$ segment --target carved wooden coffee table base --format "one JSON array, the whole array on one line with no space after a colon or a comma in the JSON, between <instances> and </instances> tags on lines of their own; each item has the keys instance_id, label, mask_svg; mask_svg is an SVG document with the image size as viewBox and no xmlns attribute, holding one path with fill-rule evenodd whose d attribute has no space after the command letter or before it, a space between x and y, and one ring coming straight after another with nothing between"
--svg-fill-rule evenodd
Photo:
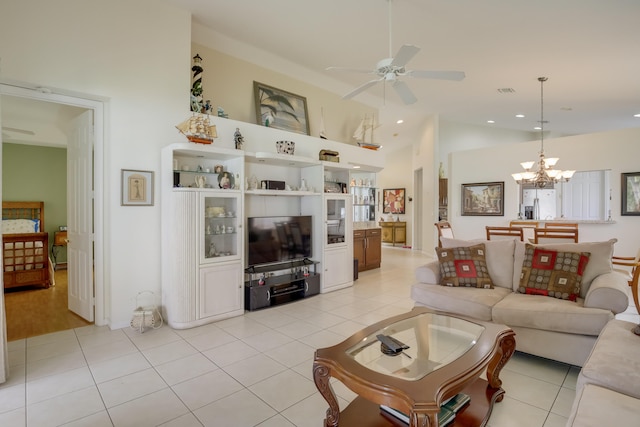
<instances>
[{"instance_id":1,"label":"carved wooden coffee table base","mask_svg":"<svg viewBox=\"0 0 640 427\"><path fill-rule=\"evenodd\" d=\"M329 427L345 426L370 427L407 426L403 422L379 409L379 405L383 404L397 409L409 415L411 427L437 427L438 402L463 391L471 397L471 402L458 412L451 426L486 426L495 402L500 402L505 396L499 374L515 350L515 333L507 327L488 323L478 322L487 328L476 345L459 358L415 381L406 381L366 369L354 361L344 357L344 352L372 331L410 315L400 315L367 328L336 346L317 350L313 367L314 382L329 405L324 426ZM359 396L341 412L335 395L329 381L331 377L337 378ZM485 345L488 338L485 333L492 335L490 345ZM410 313L422 313L425 309L415 309ZM486 368L486 380L479 376Z\"/></svg>"}]
</instances>

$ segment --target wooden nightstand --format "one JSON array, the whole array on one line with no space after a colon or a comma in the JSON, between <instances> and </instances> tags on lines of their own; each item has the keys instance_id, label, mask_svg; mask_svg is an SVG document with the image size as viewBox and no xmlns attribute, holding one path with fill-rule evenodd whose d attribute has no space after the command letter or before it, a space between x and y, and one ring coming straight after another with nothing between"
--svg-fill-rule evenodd
<instances>
[{"instance_id":1,"label":"wooden nightstand","mask_svg":"<svg viewBox=\"0 0 640 427\"><path fill-rule=\"evenodd\" d=\"M59 267L66 268L67 263L65 262L57 263L57 256L61 247L66 247L68 242L67 237L67 231L55 231L54 234L54 240L51 249L51 253L53 264L54 272Z\"/></svg>"}]
</instances>

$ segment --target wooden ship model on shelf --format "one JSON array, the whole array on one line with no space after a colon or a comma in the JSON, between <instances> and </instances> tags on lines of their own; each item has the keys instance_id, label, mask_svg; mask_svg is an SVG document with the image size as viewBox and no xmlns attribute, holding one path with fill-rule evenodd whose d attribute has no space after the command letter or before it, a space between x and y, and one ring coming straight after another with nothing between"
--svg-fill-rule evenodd
<instances>
[{"instance_id":1,"label":"wooden ship model on shelf","mask_svg":"<svg viewBox=\"0 0 640 427\"><path fill-rule=\"evenodd\" d=\"M211 124L207 114L194 113L191 117L176 126L177 129L191 142L205 144L212 144L217 135L216 126Z\"/></svg>"},{"instance_id":2,"label":"wooden ship model on shelf","mask_svg":"<svg viewBox=\"0 0 640 427\"><path fill-rule=\"evenodd\" d=\"M360 147L372 150L377 150L382 147L380 144L374 143L374 131L380 126L375 118L375 116L369 117L366 114L364 118L360 123L353 135L357 143Z\"/></svg>"}]
</instances>

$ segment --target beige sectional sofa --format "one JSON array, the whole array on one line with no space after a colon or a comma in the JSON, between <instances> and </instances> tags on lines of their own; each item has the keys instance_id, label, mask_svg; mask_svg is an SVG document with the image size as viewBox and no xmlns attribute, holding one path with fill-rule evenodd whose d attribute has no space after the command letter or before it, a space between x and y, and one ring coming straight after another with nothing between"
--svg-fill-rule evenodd
<instances>
[{"instance_id":1,"label":"beige sectional sofa","mask_svg":"<svg viewBox=\"0 0 640 427\"><path fill-rule=\"evenodd\" d=\"M538 295L528 295L516 292L525 255L525 244L517 240L466 241L442 237L441 241L444 248L470 246L484 242L487 268L494 284L494 289L440 286L440 266L437 259L415 270L417 283L412 286L411 295L416 305L507 325L516 332L516 350L582 367L593 348L599 334L615 314L625 311L628 306L628 285L624 276L612 270L611 260L615 239L604 242L568 243L539 245L552 250L591 253L583 275L580 295L576 302Z\"/></svg>"},{"instance_id":2,"label":"beige sectional sofa","mask_svg":"<svg viewBox=\"0 0 640 427\"><path fill-rule=\"evenodd\" d=\"M571 414L567 423L567 427L591 427L607 425L626 426L640 425L640 356L640 337L631 332L637 326L633 323L620 320L612 320L606 326L601 333L591 353L579 374L576 389L576 394Z\"/></svg>"}]
</instances>

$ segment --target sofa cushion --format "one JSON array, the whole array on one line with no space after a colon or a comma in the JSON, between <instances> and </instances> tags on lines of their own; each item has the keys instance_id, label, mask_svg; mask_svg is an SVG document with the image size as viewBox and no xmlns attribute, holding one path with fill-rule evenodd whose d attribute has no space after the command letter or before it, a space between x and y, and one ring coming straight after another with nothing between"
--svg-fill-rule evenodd
<instances>
[{"instance_id":1,"label":"sofa cushion","mask_svg":"<svg viewBox=\"0 0 640 427\"><path fill-rule=\"evenodd\" d=\"M609 322L602 331L591 353L578 376L577 390L581 389L586 384L590 383L605 387L634 397L640 398L640 350L640 337L632 332L637 324L617 319Z\"/></svg>"},{"instance_id":2,"label":"sofa cushion","mask_svg":"<svg viewBox=\"0 0 640 427\"><path fill-rule=\"evenodd\" d=\"M513 281L513 262L515 243L514 239L489 241L483 240L470 240L468 241L441 237L442 248L448 248L468 246L472 246L481 243L485 244L485 255L488 271L494 285L512 290L514 288ZM518 277L521 271L518 270Z\"/></svg>"},{"instance_id":3,"label":"sofa cushion","mask_svg":"<svg viewBox=\"0 0 640 427\"><path fill-rule=\"evenodd\" d=\"M417 283L412 286L411 291L411 297L416 303L416 305L423 306L436 310L466 316L485 321L492 321L492 307L507 295L511 293L511 290L498 287L490 289L451 287L442 286L435 284Z\"/></svg>"},{"instance_id":4,"label":"sofa cushion","mask_svg":"<svg viewBox=\"0 0 640 427\"><path fill-rule=\"evenodd\" d=\"M436 252L440 263L440 284L444 286L457 287L471 287L489 289L493 288L493 284L487 268L485 257L485 248L484 244L472 245L474 246L451 248L436 248Z\"/></svg>"},{"instance_id":5,"label":"sofa cushion","mask_svg":"<svg viewBox=\"0 0 640 427\"><path fill-rule=\"evenodd\" d=\"M611 259L617 239L611 239L607 241L601 242L565 243L536 245L536 246L554 250L576 252L587 252L591 254L582 278L580 290L580 297L585 298L592 281L598 276L612 271L612 266ZM514 267L514 272L513 283L518 285L525 253L525 243L516 241Z\"/></svg>"},{"instance_id":6,"label":"sofa cushion","mask_svg":"<svg viewBox=\"0 0 640 427\"><path fill-rule=\"evenodd\" d=\"M508 325L512 327L520 327L561 332L597 336L607 323L613 316L612 311L595 308L584 308L582 298L576 302L536 295L526 295L518 293L511 293L493 306L492 317L494 322Z\"/></svg>"},{"instance_id":7,"label":"sofa cushion","mask_svg":"<svg viewBox=\"0 0 640 427\"><path fill-rule=\"evenodd\" d=\"M525 255L522 268L518 290L519 293L537 295L542 295L566 300L575 301L580 293L580 284L585 267L589 260L589 253L568 252L549 249L526 244Z\"/></svg>"},{"instance_id":8,"label":"sofa cushion","mask_svg":"<svg viewBox=\"0 0 640 427\"><path fill-rule=\"evenodd\" d=\"M640 400L605 388L591 384L576 393L576 396L570 416L566 425L568 427L598 427L606 425L627 426L637 425L640 414Z\"/></svg>"}]
</instances>

